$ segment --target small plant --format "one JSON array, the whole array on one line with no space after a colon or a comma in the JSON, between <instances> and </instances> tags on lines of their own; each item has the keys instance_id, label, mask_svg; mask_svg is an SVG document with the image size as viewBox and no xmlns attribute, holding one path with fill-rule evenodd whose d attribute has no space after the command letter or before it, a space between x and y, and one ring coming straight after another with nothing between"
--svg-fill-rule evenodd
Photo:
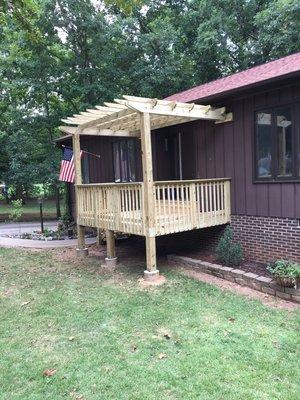
<instances>
[{"instance_id":1,"label":"small plant","mask_svg":"<svg viewBox=\"0 0 300 400\"><path fill-rule=\"evenodd\" d=\"M243 251L240 243L233 240L233 231L231 227L227 226L216 248L216 255L218 260L226 265L231 266L231 265L236 266L240 265L243 261L244 257Z\"/></svg>"},{"instance_id":2,"label":"small plant","mask_svg":"<svg viewBox=\"0 0 300 400\"><path fill-rule=\"evenodd\" d=\"M43 236L47 238L48 237L53 236L53 232L54 233L51 229L47 228L44 228L43 235Z\"/></svg>"},{"instance_id":3,"label":"small plant","mask_svg":"<svg viewBox=\"0 0 300 400\"><path fill-rule=\"evenodd\" d=\"M58 228L57 232L62 236L67 234L70 238L71 237L74 235L75 226L77 225L75 223L68 214L64 214L61 219L60 219L58 224Z\"/></svg>"},{"instance_id":4,"label":"small plant","mask_svg":"<svg viewBox=\"0 0 300 400\"><path fill-rule=\"evenodd\" d=\"M20 199L16 199L18 200L13 200L11 201L12 209L9 215L9 217L11 220L16 222L19 221L22 216L23 212L22 200Z\"/></svg>"},{"instance_id":5,"label":"small plant","mask_svg":"<svg viewBox=\"0 0 300 400\"><path fill-rule=\"evenodd\" d=\"M300 265L296 263L289 261L282 260L278 260L273 263L267 266L267 269L275 279L279 285L287 287L294 287L297 283L297 282L300 277Z\"/></svg>"}]
</instances>

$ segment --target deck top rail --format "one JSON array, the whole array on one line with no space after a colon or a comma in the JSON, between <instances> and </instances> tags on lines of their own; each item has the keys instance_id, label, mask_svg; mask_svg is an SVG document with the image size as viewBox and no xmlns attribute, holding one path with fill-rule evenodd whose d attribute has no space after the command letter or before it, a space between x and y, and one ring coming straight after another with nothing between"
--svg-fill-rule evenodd
<instances>
[{"instance_id":1,"label":"deck top rail","mask_svg":"<svg viewBox=\"0 0 300 400\"><path fill-rule=\"evenodd\" d=\"M154 181L155 236L224 224L230 221L230 179L221 178L219 179L209 179L178 181ZM145 235L144 206L144 184L140 182L131 182L129 183L101 183L76 185L77 207L77 216L78 224L102 229L106 229L139 235Z\"/></svg>"}]
</instances>

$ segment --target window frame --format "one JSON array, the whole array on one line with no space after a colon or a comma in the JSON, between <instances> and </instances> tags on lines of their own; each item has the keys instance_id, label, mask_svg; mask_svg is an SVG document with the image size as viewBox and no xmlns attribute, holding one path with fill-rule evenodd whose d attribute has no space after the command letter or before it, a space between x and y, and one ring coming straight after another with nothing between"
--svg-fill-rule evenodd
<instances>
[{"instance_id":1,"label":"window frame","mask_svg":"<svg viewBox=\"0 0 300 400\"><path fill-rule=\"evenodd\" d=\"M297 173L300 169L300 160L298 160L298 155L300 151L300 118L297 118L297 108L298 106L300 111L300 103L291 103L261 107L254 110L254 131L253 138L254 136L253 145L254 150L253 153L253 183L273 183L296 182L300 181L300 173L297 177ZM276 111L285 108L290 108L292 125L292 149L293 153L292 160L292 176L278 176L279 169L278 144L278 134L276 128ZM258 172L258 133L257 114L261 112L271 113L271 136L272 140L271 145L271 177L259 177Z\"/></svg>"},{"instance_id":2,"label":"window frame","mask_svg":"<svg viewBox=\"0 0 300 400\"><path fill-rule=\"evenodd\" d=\"M117 183L121 183L119 184L125 183L136 182L137 174L136 162L137 160L136 154L137 150L136 142L134 138L119 138L121 139L114 140L112 143L112 150L113 168L113 172L114 182ZM126 142L126 164L127 174L129 178L129 180L126 180L122 179L121 156L121 147L123 142ZM134 149L133 151L135 175L135 180L130 180L130 169L129 150L129 142L133 143L133 147ZM115 150L114 150L116 145L118 146L119 158L120 181L116 181L116 175L115 154Z\"/></svg>"}]
</instances>

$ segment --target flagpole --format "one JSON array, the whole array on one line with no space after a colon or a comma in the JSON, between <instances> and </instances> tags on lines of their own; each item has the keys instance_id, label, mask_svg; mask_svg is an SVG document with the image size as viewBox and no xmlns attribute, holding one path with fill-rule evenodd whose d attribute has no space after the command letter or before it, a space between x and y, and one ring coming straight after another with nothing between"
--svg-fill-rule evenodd
<instances>
[{"instance_id":1,"label":"flagpole","mask_svg":"<svg viewBox=\"0 0 300 400\"><path fill-rule=\"evenodd\" d=\"M98 154L92 153L88 151L83 150L81 149L82 152L93 156L100 159L102 157ZM71 147L64 145L60 145L64 148L67 148L73 150L72 147Z\"/></svg>"}]
</instances>

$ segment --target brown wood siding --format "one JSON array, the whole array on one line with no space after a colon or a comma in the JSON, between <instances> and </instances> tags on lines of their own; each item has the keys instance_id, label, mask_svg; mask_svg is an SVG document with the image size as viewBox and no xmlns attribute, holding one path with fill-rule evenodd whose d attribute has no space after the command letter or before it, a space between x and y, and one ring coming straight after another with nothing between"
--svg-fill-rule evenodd
<instances>
[{"instance_id":1,"label":"brown wood siding","mask_svg":"<svg viewBox=\"0 0 300 400\"><path fill-rule=\"evenodd\" d=\"M170 138L180 132L182 133L182 157L183 179L204 178L220 178L227 177L232 178L231 191L232 213L242 215L293 218L300 218L300 183L253 183L253 160L254 114L255 109L300 102L300 82L284 87L274 87L262 93L252 93L245 97L225 99L221 101L219 105L225 105L229 111L234 111L234 122L216 125L209 121L199 121L157 130L152 132L153 158L154 180L169 180L178 178L170 157L172 145L169 140L170 152L165 152L164 138ZM89 137L81 139L81 145L83 149L99 154L102 158L89 157L90 182L114 182L114 177L112 143L116 138L97 138ZM140 147L140 141L136 138L137 148L136 162L137 166L137 180L142 181L142 171ZM297 115L298 121L298 127L300 130L300 115Z\"/></svg>"},{"instance_id":2,"label":"brown wood siding","mask_svg":"<svg viewBox=\"0 0 300 400\"><path fill-rule=\"evenodd\" d=\"M194 122L194 137L196 160L196 178L205 178L228 177L232 178L231 195L233 214L293 218L300 218L300 182L266 183L253 183L253 163L254 113L257 108L279 106L300 101L300 85L298 81L292 86L277 88L262 93L249 95L247 98L232 99L224 104L234 113L234 122L216 125L212 122L200 121ZM300 128L300 123L297 128Z\"/></svg>"}]
</instances>

